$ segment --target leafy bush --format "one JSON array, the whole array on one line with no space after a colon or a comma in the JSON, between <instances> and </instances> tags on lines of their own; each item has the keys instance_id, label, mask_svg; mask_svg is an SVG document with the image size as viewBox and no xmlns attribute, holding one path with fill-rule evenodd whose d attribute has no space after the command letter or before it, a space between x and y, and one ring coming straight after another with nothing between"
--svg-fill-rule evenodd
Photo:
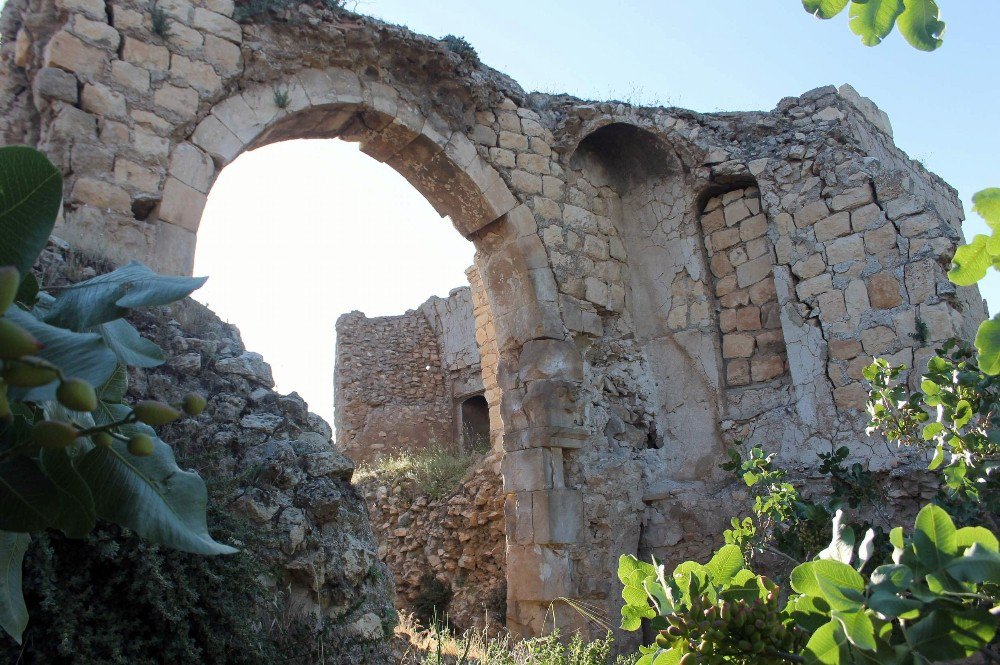
<instances>
[{"instance_id":1,"label":"leafy bush","mask_svg":"<svg viewBox=\"0 0 1000 665\"><path fill-rule=\"evenodd\" d=\"M996 585L1000 583L1000 555L996 536L983 527L957 528L942 508L929 504L918 513L912 534L906 536L898 526L890 534L893 550L891 561L878 566L866 578L863 573L872 556L874 532L869 531L856 550L854 531L835 520L833 540L817 559L797 566L791 573L792 594L782 606L779 586L748 569L739 547L726 545L705 565L689 561L679 565L668 578L662 565L644 564L630 555L621 556L618 575L624 586L623 629L638 630L646 618L658 632L655 644L642 648L638 665L693 665L697 663L811 664L866 663L896 664L938 662L963 658L983 650L994 638L998 628Z\"/></svg>"},{"instance_id":2,"label":"leafy bush","mask_svg":"<svg viewBox=\"0 0 1000 665\"><path fill-rule=\"evenodd\" d=\"M440 40L446 47L450 51L457 54L464 60L474 65L478 65L480 61L478 54L473 46L464 37L448 34Z\"/></svg>"},{"instance_id":3,"label":"leafy bush","mask_svg":"<svg viewBox=\"0 0 1000 665\"><path fill-rule=\"evenodd\" d=\"M404 479L410 481L404 487L415 496L427 495L432 499L442 498L454 492L460 485L462 479L480 455L473 451L454 450L435 444L416 451L403 451L396 454L381 457L369 464L359 464L353 478L358 485L373 482L390 482L396 479Z\"/></svg>"},{"instance_id":4,"label":"leafy bush","mask_svg":"<svg viewBox=\"0 0 1000 665\"><path fill-rule=\"evenodd\" d=\"M178 468L172 450L152 429L187 414L196 416L206 405L203 397L189 394L182 404L172 405L148 400L126 405L127 366L154 367L164 362L163 352L122 318L130 309L166 304L185 297L203 283L203 279L158 276L138 262L57 291L54 296L44 292L30 270L48 239L61 205L61 173L40 153L25 146L0 147L0 295L0 536L0 626L18 642L29 619L21 590L21 564L32 533L56 528L69 538L84 539L96 528L98 518L118 524L145 539L186 552L211 555L235 553L235 549L214 541L206 524L207 489L199 475Z\"/></svg>"}]
</instances>

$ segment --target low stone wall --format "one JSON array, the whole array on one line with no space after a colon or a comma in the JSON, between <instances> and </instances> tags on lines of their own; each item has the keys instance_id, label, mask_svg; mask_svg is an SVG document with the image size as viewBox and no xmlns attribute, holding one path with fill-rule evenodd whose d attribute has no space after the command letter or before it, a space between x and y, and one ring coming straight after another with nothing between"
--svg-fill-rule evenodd
<instances>
[{"instance_id":1,"label":"low stone wall","mask_svg":"<svg viewBox=\"0 0 1000 665\"><path fill-rule=\"evenodd\" d=\"M420 493L411 479L374 479L360 484L359 488L369 505L373 527L378 539L378 556L393 571L396 587L396 608L416 611L428 597L429 578L436 579L449 599L439 610L458 629L488 627L494 635L506 619L506 581L504 515L504 502L498 457L491 456L473 466L457 489L446 496L435 499Z\"/></svg>"}]
</instances>

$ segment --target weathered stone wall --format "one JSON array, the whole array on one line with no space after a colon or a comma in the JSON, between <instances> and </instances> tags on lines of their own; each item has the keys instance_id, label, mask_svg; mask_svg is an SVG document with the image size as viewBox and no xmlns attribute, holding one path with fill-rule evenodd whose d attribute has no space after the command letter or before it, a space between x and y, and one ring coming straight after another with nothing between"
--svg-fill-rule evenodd
<instances>
[{"instance_id":1,"label":"weathered stone wall","mask_svg":"<svg viewBox=\"0 0 1000 665\"><path fill-rule=\"evenodd\" d=\"M411 478L373 479L362 483L359 489L366 498L379 545L379 557L393 573L396 584L396 607L412 612L427 593L428 576L433 577L449 591L450 599L439 609L457 629L488 628L493 635L505 620L506 586L505 545L502 480L499 474L499 456L492 455L474 465L457 490L439 499L422 493Z\"/></svg>"},{"instance_id":2,"label":"weathered stone wall","mask_svg":"<svg viewBox=\"0 0 1000 665\"><path fill-rule=\"evenodd\" d=\"M337 322L337 354L334 377L335 393L335 418L338 446L355 460L369 460L404 449L415 450L433 445L460 448L463 444L461 406L462 400L484 391L471 289L463 286L452 291L447 298L432 297L417 309L398 316L369 318L359 312L342 315Z\"/></svg>"},{"instance_id":3,"label":"weathered stone wall","mask_svg":"<svg viewBox=\"0 0 1000 665\"><path fill-rule=\"evenodd\" d=\"M402 173L477 249L476 261L494 327L502 440L509 625L518 632L540 632L551 604L560 597L584 600L612 617L618 612L614 564L621 551L653 550L668 560L707 553L739 495L717 469L727 442L738 437L777 451L784 465L804 469L820 451L847 444L878 470L889 463L883 445L865 435L859 358L875 353L922 363L934 342L955 333L968 337L985 314L978 290L950 286L943 270L961 236L962 212L955 191L894 147L885 115L850 88L821 88L783 101L771 112L701 114L674 108L647 108L524 92L509 78L404 29L303 4L239 24L228 0L174 0L161 6L170 14L175 35L165 39L151 33L147 4L133 1L9 0L3 14L0 137L42 147L65 172L68 196L60 228L70 242L118 260L133 256L175 273L190 271L201 210L216 173L244 150L284 139L341 137ZM734 226L705 234L712 198L737 192L749 211L757 188L766 233L725 248L736 275L736 290L730 292L713 234L735 241ZM780 346L753 335L748 384L737 353L747 353L749 330L727 332L732 311L775 303L788 367L777 374ZM576 611L558 609L556 621L572 628L583 623ZM926 341L909 336L919 318L929 328ZM274 89L288 90L289 105L277 107ZM750 309L742 325L756 325Z\"/></svg>"}]
</instances>

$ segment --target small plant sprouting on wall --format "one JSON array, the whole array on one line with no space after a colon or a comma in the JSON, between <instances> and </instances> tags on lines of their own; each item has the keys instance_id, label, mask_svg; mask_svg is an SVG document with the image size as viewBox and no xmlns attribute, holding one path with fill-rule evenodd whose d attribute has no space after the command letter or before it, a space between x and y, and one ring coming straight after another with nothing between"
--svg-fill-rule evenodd
<instances>
[{"instance_id":1,"label":"small plant sprouting on wall","mask_svg":"<svg viewBox=\"0 0 1000 665\"><path fill-rule=\"evenodd\" d=\"M915 332L908 334L911 338L921 343L926 343L928 339L928 334L929 332L927 324L919 316L915 321Z\"/></svg>"},{"instance_id":2,"label":"small plant sprouting on wall","mask_svg":"<svg viewBox=\"0 0 1000 665\"><path fill-rule=\"evenodd\" d=\"M287 87L283 89L275 86L274 91L274 104L280 109L284 110L289 106L290 100L289 91Z\"/></svg>"},{"instance_id":3,"label":"small plant sprouting on wall","mask_svg":"<svg viewBox=\"0 0 1000 665\"><path fill-rule=\"evenodd\" d=\"M154 34L165 40L171 36L170 16L162 9L154 4L151 10L151 29Z\"/></svg>"},{"instance_id":4,"label":"small plant sprouting on wall","mask_svg":"<svg viewBox=\"0 0 1000 665\"><path fill-rule=\"evenodd\" d=\"M474 65L478 65L480 61L479 57L474 47L463 37L448 34L440 40L449 50L458 55L467 62Z\"/></svg>"}]
</instances>

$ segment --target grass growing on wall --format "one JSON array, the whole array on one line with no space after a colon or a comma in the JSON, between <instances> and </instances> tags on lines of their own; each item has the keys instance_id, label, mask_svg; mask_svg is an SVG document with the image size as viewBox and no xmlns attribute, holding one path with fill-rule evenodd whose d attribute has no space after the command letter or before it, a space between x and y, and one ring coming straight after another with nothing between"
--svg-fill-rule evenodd
<instances>
[{"instance_id":1,"label":"grass growing on wall","mask_svg":"<svg viewBox=\"0 0 1000 665\"><path fill-rule=\"evenodd\" d=\"M360 484L379 482L391 482L398 479L405 479L407 490L415 496L425 495L434 500L448 495L457 489L466 473L481 456L481 452L456 450L437 444L416 451L403 451L396 454L384 456L371 463L359 464L354 476L354 482Z\"/></svg>"}]
</instances>

